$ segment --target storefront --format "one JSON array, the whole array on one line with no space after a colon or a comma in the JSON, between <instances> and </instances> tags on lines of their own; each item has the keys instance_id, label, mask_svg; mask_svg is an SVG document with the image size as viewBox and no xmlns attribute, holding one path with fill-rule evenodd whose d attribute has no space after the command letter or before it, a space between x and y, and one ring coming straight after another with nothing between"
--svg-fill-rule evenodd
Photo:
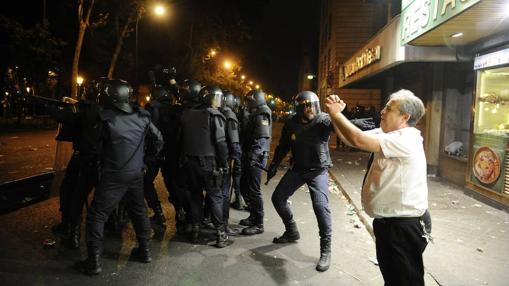
<instances>
[{"instance_id":1,"label":"storefront","mask_svg":"<svg viewBox=\"0 0 509 286\"><path fill-rule=\"evenodd\" d=\"M474 67L476 74L476 88L474 94L474 111L472 121L472 143L470 148L469 165L467 180L469 186L475 190L502 203L509 204L509 47L496 51L479 55L475 58Z\"/></svg>"},{"instance_id":2,"label":"storefront","mask_svg":"<svg viewBox=\"0 0 509 286\"><path fill-rule=\"evenodd\" d=\"M446 176L454 174L455 182L460 183L458 170L460 166L467 166L462 169L464 181L462 185L488 198L505 205L509 205L509 161L508 157L509 117L509 16L509 0L457 0L402 0L402 10L401 45L425 47L447 46L456 50L456 57L462 62L470 65L469 70L461 72L472 82L464 86L462 94L470 93L470 99L457 97L453 94L444 98L442 128L442 151L440 155L440 175ZM454 78L458 74L448 73L445 81ZM461 94L461 87L457 93Z\"/></svg>"}]
</instances>

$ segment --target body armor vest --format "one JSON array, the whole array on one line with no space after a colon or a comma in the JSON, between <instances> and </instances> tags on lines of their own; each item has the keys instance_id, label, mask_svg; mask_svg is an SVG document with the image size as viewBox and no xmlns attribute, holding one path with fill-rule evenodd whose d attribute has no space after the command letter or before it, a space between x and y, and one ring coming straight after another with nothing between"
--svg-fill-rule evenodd
<instances>
[{"instance_id":1,"label":"body armor vest","mask_svg":"<svg viewBox=\"0 0 509 286\"><path fill-rule=\"evenodd\" d=\"M184 155L193 156L215 156L214 142L212 142L211 117L211 112L207 109L185 109L182 114L181 126L182 130L181 139Z\"/></svg>"},{"instance_id":2,"label":"body armor vest","mask_svg":"<svg viewBox=\"0 0 509 286\"><path fill-rule=\"evenodd\" d=\"M226 119L226 133L227 139L229 143L238 143L240 142L239 133L239 123L237 117L233 111L228 107L222 108L222 112Z\"/></svg>"},{"instance_id":3,"label":"body armor vest","mask_svg":"<svg viewBox=\"0 0 509 286\"><path fill-rule=\"evenodd\" d=\"M291 147L294 163L293 168L297 170L306 170L320 168L326 168L332 166L328 145L331 129L331 123L329 115L325 113L319 113L312 121L307 124L302 124L299 117L295 117L288 121L290 134Z\"/></svg>"},{"instance_id":4,"label":"body armor vest","mask_svg":"<svg viewBox=\"0 0 509 286\"><path fill-rule=\"evenodd\" d=\"M272 128L272 118L271 116L272 112L267 105L260 105L257 109L252 115L251 113L250 122L251 128L248 127L248 131L247 129L246 132L252 132L253 139L260 138L271 138Z\"/></svg>"},{"instance_id":5,"label":"body armor vest","mask_svg":"<svg viewBox=\"0 0 509 286\"><path fill-rule=\"evenodd\" d=\"M103 166L103 171L141 171L144 166L144 148L145 136L148 130L150 122L150 115L147 111L141 110L128 114L111 110L105 110L100 113L101 118L105 123L109 137L109 141L104 145Z\"/></svg>"}]
</instances>

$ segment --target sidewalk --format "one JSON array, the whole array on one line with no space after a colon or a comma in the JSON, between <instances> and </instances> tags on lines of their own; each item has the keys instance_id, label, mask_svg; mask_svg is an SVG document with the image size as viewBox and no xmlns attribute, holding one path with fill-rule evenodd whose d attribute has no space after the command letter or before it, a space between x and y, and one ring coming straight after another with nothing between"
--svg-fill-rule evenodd
<instances>
[{"instance_id":1,"label":"sidewalk","mask_svg":"<svg viewBox=\"0 0 509 286\"><path fill-rule=\"evenodd\" d=\"M438 178L428 178L429 196L429 208L433 223L432 235L435 243L429 244L424 254L424 262L427 274L426 281L428 286L430 278L440 285L507 285L509 280L509 214L505 211L494 208L468 196L461 187L446 183ZM330 172L332 176L339 184L340 188L355 208L370 233L372 233L371 220L362 209L360 192L363 178L366 170L368 154L363 152L342 152L332 151L331 155L334 165Z\"/></svg>"}]
</instances>

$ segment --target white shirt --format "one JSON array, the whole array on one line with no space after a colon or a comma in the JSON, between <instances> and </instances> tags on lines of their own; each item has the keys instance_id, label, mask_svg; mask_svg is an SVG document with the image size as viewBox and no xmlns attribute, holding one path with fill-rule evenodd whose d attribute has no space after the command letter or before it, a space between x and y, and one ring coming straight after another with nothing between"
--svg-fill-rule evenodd
<instances>
[{"instance_id":1,"label":"white shirt","mask_svg":"<svg viewBox=\"0 0 509 286\"><path fill-rule=\"evenodd\" d=\"M392 132L384 133L380 128L368 131L366 133L377 137L382 150L382 153L375 153L373 163L368 173L362 192L362 203L365 210L368 215L375 218L388 217L420 217L428 207L427 171L426 160L423 145L423 139L418 129L411 127L407 127Z\"/></svg>"}]
</instances>

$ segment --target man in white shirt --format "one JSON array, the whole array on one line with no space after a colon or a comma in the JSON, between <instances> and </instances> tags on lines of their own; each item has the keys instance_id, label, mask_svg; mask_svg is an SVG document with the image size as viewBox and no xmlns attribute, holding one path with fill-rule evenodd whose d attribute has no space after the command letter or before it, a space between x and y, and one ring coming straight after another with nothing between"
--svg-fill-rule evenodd
<instances>
[{"instance_id":1,"label":"man in white shirt","mask_svg":"<svg viewBox=\"0 0 509 286\"><path fill-rule=\"evenodd\" d=\"M425 113L425 108L421 100L408 90L401 90L392 94L389 101L381 112L381 119L380 128L364 132L356 127L341 113L347 105L336 95L331 95L325 101L334 126L335 132L344 142L356 148L374 153L373 162L368 170L362 191L362 204L367 214L374 218L373 227L376 240L376 248L379 265L386 285L424 285L424 271L422 254L427 244L427 238L432 224L428 213L426 160L423 145L423 140L419 130L414 127Z\"/></svg>"}]
</instances>

